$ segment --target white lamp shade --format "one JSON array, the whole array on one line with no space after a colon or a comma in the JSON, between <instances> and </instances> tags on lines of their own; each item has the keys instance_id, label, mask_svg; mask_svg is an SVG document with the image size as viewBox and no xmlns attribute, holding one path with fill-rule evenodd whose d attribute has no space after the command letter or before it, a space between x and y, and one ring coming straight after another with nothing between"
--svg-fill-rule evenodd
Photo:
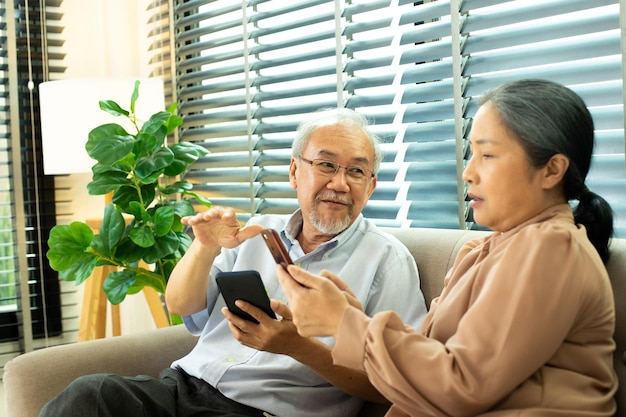
<instances>
[{"instance_id":1,"label":"white lamp shade","mask_svg":"<svg viewBox=\"0 0 626 417\"><path fill-rule=\"evenodd\" d=\"M164 110L164 89L162 80L155 78L88 78L86 79L72 79L44 82L39 85L40 111L44 173L49 175L91 172L92 166L97 162L88 156L85 147L89 132L97 126L107 123L117 123L133 134L137 133L135 127L123 116L116 117L100 109L99 100L113 100L126 110L130 111L130 102L136 80L140 81L135 109L139 128L154 113Z\"/></svg>"}]
</instances>

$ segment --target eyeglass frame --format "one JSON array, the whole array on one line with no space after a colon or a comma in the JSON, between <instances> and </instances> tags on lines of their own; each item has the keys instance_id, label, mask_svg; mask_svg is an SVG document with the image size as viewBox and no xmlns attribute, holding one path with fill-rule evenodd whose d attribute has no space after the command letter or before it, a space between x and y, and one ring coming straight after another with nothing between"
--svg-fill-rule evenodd
<instances>
[{"instance_id":1,"label":"eyeglass frame","mask_svg":"<svg viewBox=\"0 0 626 417\"><path fill-rule=\"evenodd\" d=\"M320 171L315 171L325 176L331 177L337 174L341 168L345 169L347 177L355 179L348 173L349 169L356 168L363 170L365 174L370 173L370 176L365 175L364 178L363 183L376 177L376 173L368 168L363 167L356 165L351 165L347 166L341 165L333 161L321 158L315 158L312 160L305 158L301 155L299 155L298 158L312 167L315 168L315 161L320 161L328 163L336 167L333 173L324 173Z\"/></svg>"}]
</instances>

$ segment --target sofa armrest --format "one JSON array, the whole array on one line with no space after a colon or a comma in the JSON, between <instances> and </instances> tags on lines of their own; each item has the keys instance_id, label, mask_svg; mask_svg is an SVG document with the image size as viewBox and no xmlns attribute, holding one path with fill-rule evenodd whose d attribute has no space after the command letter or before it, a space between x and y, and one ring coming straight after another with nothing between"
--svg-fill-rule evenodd
<instances>
[{"instance_id":1,"label":"sofa armrest","mask_svg":"<svg viewBox=\"0 0 626 417\"><path fill-rule=\"evenodd\" d=\"M8 362L5 366L3 380L7 409L6 417L36 417L43 406L76 378L83 375L102 372L133 376L141 374L155 376L163 369L169 367L174 360L183 356L192 349L197 339L189 334L183 325L179 325L145 332L42 349L21 355Z\"/></svg>"}]
</instances>

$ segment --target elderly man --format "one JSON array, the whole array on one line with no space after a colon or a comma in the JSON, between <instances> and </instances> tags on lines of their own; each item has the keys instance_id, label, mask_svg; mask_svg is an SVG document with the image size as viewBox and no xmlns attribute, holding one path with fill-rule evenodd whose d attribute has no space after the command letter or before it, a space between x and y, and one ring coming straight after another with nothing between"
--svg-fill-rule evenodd
<instances>
[{"instance_id":1,"label":"elderly man","mask_svg":"<svg viewBox=\"0 0 626 417\"><path fill-rule=\"evenodd\" d=\"M182 220L194 231L194 241L171 275L166 292L166 301L170 312L182 315L189 331L199 336L198 343L188 355L176 361L156 380L145 377L127 378L110 375L96 375L80 378L44 409L42 416L83 416L88 415L145 416L352 416L357 414L364 400L385 402L364 374L333 365L330 351L335 341L330 338L306 338L298 335L276 277L275 262L259 234L263 228L276 228L294 263L311 272L324 275L328 271L343 278L367 314L393 309L409 324L418 328L427 311L420 289L417 268L408 250L397 240L381 231L360 213L376 187L376 176L382 157L378 139L369 131L366 120L354 111L334 108L316 113L314 118L300 125L293 144L289 175L291 186L296 190L300 209L288 216L266 215L254 217L242 228L231 209L218 206ZM221 271L255 270L259 272L272 299L271 306L279 319L271 318L259 308L240 300L237 306L258 320L258 324L243 319L227 309L216 285L215 276Z\"/></svg>"}]
</instances>

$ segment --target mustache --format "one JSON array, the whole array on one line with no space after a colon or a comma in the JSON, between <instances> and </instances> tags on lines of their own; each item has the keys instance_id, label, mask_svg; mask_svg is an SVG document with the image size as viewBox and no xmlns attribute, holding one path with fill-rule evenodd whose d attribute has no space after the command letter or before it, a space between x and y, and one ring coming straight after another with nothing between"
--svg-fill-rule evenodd
<instances>
[{"instance_id":1,"label":"mustache","mask_svg":"<svg viewBox=\"0 0 626 417\"><path fill-rule=\"evenodd\" d=\"M347 195L334 192L330 191L331 192L326 192L318 194L315 199L316 202L323 201L331 201L337 203L348 205L353 205L353 200L349 197Z\"/></svg>"}]
</instances>

